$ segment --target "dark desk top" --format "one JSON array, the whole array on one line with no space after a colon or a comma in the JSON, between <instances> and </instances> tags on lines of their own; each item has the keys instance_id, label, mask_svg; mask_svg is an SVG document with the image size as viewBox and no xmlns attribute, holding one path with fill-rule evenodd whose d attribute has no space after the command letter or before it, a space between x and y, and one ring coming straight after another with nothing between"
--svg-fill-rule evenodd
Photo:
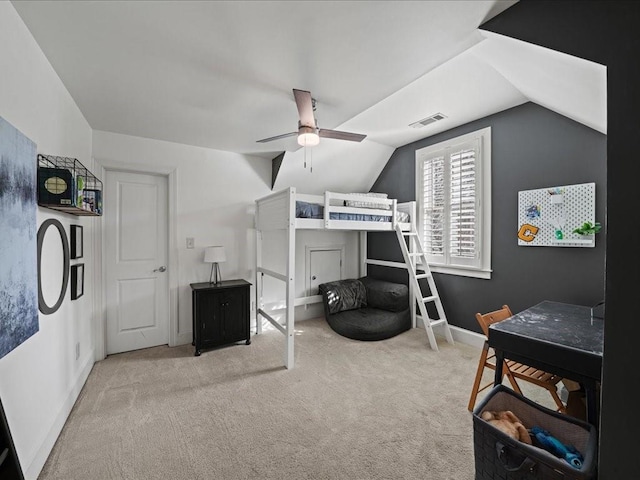
<instances>
[{"instance_id":1,"label":"dark desk top","mask_svg":"<svg viewBox=\"0 0 640 480\"><path fill-rule=\"evenodd\" d=\"M489 326L489 346L505 351L507 359L510 353L522 357L520 361L535 359L550 371L554 371L572 379L571 373L599 380L602 361L604 320L597 318L591 319L591 307L548 301L544 301L505 320Z\"/></svg>"},{"instance_id":2,"label":"dark desk top","mask_svg":"<svg viewBox=\"0 0 640 480\"><path fill-rule=\"evenodd\" d=\"M506 320L493 325L489 328L510 333L534 338L539 341L559 344L564 347L574 348L602 356L603 350L603 320L597 318L591 319L591 307L548 301L544 301L523 311Z\"/></svg>"}]
</instances>

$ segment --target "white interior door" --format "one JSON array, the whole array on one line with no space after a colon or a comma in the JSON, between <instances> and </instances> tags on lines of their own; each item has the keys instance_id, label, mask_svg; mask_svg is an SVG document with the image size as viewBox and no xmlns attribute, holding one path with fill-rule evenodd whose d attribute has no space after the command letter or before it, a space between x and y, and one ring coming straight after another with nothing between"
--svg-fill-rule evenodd
<instances>
[{"instance_id":1,"label":"white interior door","mask_svg":"<svg viewBox=\"0 0 640 480\"><path fill-rule=\"evenodd\" d=\"M167 270L168 252L168 201L166 177L153 175L107 170L105 184L104 212L105 244L107 354L116 353L167 344L169 337L169 286Z\"/></svg>"},{"instance_id":2,"label":"white interior door","mask_svg":"<svg viewBox=\"0 0 640 480\"><path fill-rule=\"evenodd\" d=\"M308 295L318 295L318 285L324 283L336 280L342 279L342 249L332 249L330 250L312 250L309 252L310 256L309 267L309 277L308 281L309 287Z\"/></svg>"}]
</instances>

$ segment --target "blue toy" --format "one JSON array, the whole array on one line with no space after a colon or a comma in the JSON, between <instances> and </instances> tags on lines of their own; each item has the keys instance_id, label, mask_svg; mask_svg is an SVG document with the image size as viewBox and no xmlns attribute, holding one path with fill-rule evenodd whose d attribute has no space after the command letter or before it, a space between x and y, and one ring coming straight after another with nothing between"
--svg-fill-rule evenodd
<instances>
[{"instance_id":1,"label":"blue toy","mask_svg":"<svg viewBox=\"0 0 640 480\"><path fill-rule=\"evenodd\" d=\"M530 432L545 449L562 458L575 468L580 469L583 463L583 457L573 446L564 444L554 437L547 431L539 427L535 426L530 429Z\"/></svg>"}]
</instances>

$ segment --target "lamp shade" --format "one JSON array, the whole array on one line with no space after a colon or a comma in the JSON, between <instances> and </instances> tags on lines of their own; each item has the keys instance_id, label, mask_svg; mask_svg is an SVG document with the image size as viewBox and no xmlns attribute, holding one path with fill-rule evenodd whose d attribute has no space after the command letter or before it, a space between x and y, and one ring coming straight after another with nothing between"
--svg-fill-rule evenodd
<instances>
[{"instance_id":1,"label":"lamp shade","mask_svg":"<svg viewBox=\"0 0 640 480\"><path fill-rule=\"evenodd\" d=\"M226 261L226 255L225 251L224 246L210 246L205 248L204 257L204 262L209 263L217 263Z\"/></svg>"}]
</instances>

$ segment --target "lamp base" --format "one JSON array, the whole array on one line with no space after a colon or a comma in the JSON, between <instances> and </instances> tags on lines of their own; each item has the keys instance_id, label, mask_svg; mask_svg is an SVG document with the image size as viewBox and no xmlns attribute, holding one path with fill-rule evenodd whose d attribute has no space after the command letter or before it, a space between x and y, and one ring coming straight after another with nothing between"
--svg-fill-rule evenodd
<instances>
[{"instance_id":1,"label":"lamp base","mask_svg":"<svg viewBox=\"0 0 640 480\"><path fill-rule=\"evenodd\" d=\"M217 285L222 282L222 279L218 262L212 263L209 285ZM213 276L215 271L215 278L213 282L212 280Z\"/></svg>"}]
</instances>

